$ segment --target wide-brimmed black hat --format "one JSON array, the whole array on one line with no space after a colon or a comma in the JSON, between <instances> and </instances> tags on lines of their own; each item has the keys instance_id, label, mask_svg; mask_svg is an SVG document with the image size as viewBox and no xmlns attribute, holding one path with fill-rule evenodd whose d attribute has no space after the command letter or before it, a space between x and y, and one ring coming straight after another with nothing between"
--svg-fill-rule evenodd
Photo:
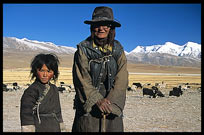
<instances>
[{"instance_id":1,"label":"wide-brimmed black hat","mask_svg":"<svg viewBox=\"0 0 204 135\"><path fill-rule=\"evenodd\" d=\"M118 27L122 26L121 25L118 21L114 20L113 13L112 9L108 7L102 6L98 7L97 6L94 10L93 14L92 15L92 20L87 20L83 22L86 24L90 24L101 23L99 22L103 23L104 22L109 23L113 26Z\"/></svg>"}]
</instances>

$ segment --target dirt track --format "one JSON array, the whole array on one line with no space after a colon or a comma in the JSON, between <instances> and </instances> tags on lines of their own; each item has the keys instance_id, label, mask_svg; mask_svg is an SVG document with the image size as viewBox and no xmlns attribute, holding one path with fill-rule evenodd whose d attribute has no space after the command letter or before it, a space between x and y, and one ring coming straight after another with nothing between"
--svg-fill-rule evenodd
<instances>
[{"instance_id":1,"label":"dirt track","mask_svg":"<svg viewBox=\"0 0 204 135\"><path fill-rule=\"evenodd\" d=\"M169 97L168 94L169 90L162 91L165 95L165 97L159 98L153 98L143 97L141 89L135 92L127 92L127 98L125 107L124 112L124 126L125 132L201 132L201 93L196 90L188 89L190 90L184 91L183 95L179 97ZM20 107L20 99L24 90L18 90L20 91L3 92L3 132L20 132L20 117L19 113ZM74 92L69 93L60 93L60 97L63 117L68 132L71 132L71 129L74 116L73 104Z\"/></svg>"}]
</instances>

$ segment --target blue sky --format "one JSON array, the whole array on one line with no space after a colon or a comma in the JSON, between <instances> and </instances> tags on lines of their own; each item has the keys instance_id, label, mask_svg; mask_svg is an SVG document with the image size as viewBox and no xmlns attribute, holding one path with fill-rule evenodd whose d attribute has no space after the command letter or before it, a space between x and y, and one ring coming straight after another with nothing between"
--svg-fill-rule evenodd
<instances>
[{"instance_id":1,"label":"blue sky","mask_svg":"<svg viewBox=\"0 0 204 135\"><path fill-rule=\"evenodd\" d=\"M188 42L195 42L201 44L201 4L193 4L195 3L188 4L184 3L178 4L135 4L94 4L91 3L87 4L3 4L3 37L9 37L26 38L31 40L35 40L47 42L52 42L57 45L71 46L76 48L76 45L90 35L90 26L84 23L85 20L91 20L93 10L97 6L108 6L112 8L114 13L114 18L121 23L121 27L116 29L116 39L120 41L126 51L130 52L139 45L147 46L148 45L165 44L165 42L172 42L179 45L183 45Z\"/></svg>"}]
</instances>

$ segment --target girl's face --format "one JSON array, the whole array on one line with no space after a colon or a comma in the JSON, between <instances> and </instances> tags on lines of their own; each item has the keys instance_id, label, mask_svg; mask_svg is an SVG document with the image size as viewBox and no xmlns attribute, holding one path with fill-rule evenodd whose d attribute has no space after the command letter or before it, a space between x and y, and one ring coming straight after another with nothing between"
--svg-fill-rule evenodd
<instances>
[{"instance_id":1,"label":"girl's face","mask_svg":"<svg viewBox=\"0 0 204 135\"><path fill-rule=\"evenodd\" d=\"M38 77L41 82L45 84L49 82L50 80L54 75L54 74L53 70L49 70L45 64L44 63L41 69L37 69L37 71Z\"/></svg>"}]
</instances>

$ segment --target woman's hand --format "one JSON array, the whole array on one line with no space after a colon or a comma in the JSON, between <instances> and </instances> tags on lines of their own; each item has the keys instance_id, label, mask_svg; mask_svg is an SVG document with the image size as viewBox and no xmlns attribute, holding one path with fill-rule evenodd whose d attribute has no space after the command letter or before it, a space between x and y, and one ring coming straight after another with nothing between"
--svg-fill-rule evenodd
<instances>
[{"instance_id":1,"label":"woman's hand","mask_svg":"<svg viewBox=\"0 0 204 135\"><path fill-rule=\"evenodd\" d=\"M101 112L105 113L109 113L108 114L112 112L112 109L110 105L111 105L111 103L108 99L104 98L105 99L102 99L98 101L97 101L96 105L97 105Z\"/></svg>"}]
</instances>

